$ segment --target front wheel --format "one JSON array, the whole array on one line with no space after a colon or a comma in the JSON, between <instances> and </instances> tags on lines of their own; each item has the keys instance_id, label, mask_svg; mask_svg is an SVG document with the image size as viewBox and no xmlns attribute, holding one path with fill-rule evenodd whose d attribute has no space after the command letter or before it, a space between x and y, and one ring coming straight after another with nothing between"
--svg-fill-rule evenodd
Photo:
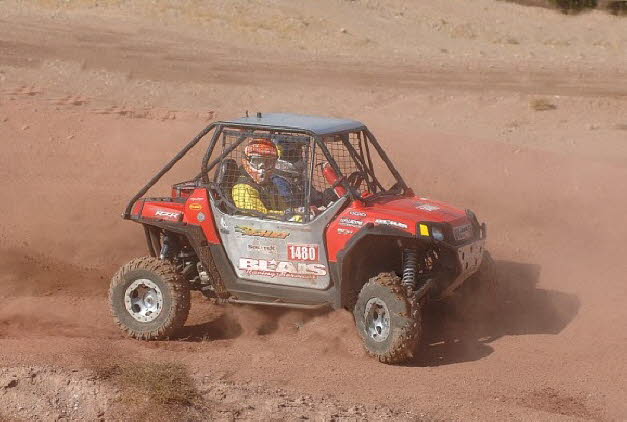
<instances>
[{"instance_id":1,"label":"front wheel","mask_svg":"<svg viewBox=\"0 0 627 422\"><path fill-rule=\"evenodd\" d=\"M412 358L419 343L421 331L421 315L418 303L410 300L406 296L400 284L400 279L395 273L382 273L370 279L361 289L353 312L357 328L367 352L381 362L389 364L400 363Z\"/></svg>"},{"instance_id":2,"label":"front wheel","mask_svg":"<svg viewBox=\"0 0 627 422\"><path fill-rule=\"evenodd\" d=\"M144 340L152 340L168 338L178 329L184 325L190 309L190 291L188 283L169 262L150 257L145 257L132 260L121 268L112 279L109 292L110 307L115 321L120 328L132 337Z\"/></svg>"}]
</instances>

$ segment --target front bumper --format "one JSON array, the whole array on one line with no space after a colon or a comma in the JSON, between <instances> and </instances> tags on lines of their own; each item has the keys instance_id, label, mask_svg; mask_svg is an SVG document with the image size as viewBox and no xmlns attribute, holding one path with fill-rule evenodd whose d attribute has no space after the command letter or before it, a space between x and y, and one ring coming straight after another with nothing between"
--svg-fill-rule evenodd
<instances>
[{"instance_id":1,"label":"front bumper","mask_svg":"<svg viewBox=\"0 0 627 422\"><path fill-rule=\"evenodd\" d=\"M458 287L462 285L464 281L477 272L481 264L483 258L485 247L485 237L456 248L457 262L457 275L451 284L449 284L442 294L443 297L450 296Z\"/></svg>"}]
</instances>

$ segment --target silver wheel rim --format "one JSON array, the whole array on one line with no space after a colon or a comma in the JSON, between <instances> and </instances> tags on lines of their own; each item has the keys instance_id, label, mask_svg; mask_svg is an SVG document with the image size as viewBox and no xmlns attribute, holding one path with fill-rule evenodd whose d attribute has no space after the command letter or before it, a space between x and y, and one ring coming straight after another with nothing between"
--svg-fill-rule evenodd
<instances>
[{"instance_id":1,"label":"silver wheel rim","mask_svg":"<svg viewBox=\"0 0 627 422\"><path fill-rule=\"evenodd\" d=\"M383 342L388 338L390 331L390 314L387 306L384 301L378 298L372 298L367 302L364 315L367 334L372 339L377 342Z\"/></svg>"},{"instance_id":2,"label":"silver wheel rim","mask_svg":"<svg viewBox=\"0 0 627 422\"><path fill-rule=\"evenodd\" d=\"M140 322L150 322L157 318L161 312L163 307L163 297L160 289L153 281L146 279L137 279L125 291L124 301L126 309L133 318Z\"/></svg>"}]
</instances>

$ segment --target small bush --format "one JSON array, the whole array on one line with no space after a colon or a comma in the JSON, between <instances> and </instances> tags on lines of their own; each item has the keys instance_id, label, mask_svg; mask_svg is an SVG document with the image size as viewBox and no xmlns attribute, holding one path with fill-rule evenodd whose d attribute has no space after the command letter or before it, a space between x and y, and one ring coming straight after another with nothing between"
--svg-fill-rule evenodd
<instances>
[{"instance_id":1,"label":"small bush","mask_svg":"<svg viewBox=\"0 0 627 422\"><path fill-rule=\"evenodd\" d=\"M608 11L613 14L616 15L627 15L627 1L611 1L607 6Z\"/></svg>"},{"instance_id":2,"label":"small bush","mask_svg":"<svg viewBox=\"0 0 627 422\"><path fill-rule=\"evenodd\" d=\"M627 0L496 0L499 1L504 1L518 4L526 6L541 7L561 10L564 14L576 14L588 9L598 9L605 10L615 15L627 16Z\"/></svg>"},{"instance_id":3,"label":"small bush","mask_svg":"<svg viewBox=\"0 0 627 422\"><path fill-rule=\"evenodd\" d=\"M109 379L122 390L122 402L147 402L159 405L189 406L194 404L199 397L194 382L183 365L171 363L138 363L132 365L111 367L100 371L97 375L102 379Z\"/></svg>"},{"instance_id":4,"label":"small bush","mask_svg":"<svg viewBox=\"0 0 627 422\"><path fill-rule=\"evenodd\" d=\"M533 110L538 111L542 111L553 110L557 108L557 106L551 103L548 99L544 98L538 98L530 101L530 106Z\"/></svg>"},{"instance_id":5,"label":"small bush","mask_svg":"<svg viewBox=\"0 0 627 422\"><path fill-rule=\"evenodd\" d=\"M581 11L585 9L592 9L597 8L598 4L597 0L550 0L553 5L561 10L565 13L571 12L572 11L576 12Z\"/></svg>"}]
</instances>

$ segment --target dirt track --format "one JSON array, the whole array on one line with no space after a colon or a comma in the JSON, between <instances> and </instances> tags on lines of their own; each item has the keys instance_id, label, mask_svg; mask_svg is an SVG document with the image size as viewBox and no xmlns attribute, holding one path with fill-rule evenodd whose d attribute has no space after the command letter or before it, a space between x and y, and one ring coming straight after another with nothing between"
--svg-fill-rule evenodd
<instances>
[{"instance_id":1,"label":"dirt track","mask_svg":"<svg viewBox=\"0 0 627 422\"><path fill-rule=\"evenodd\" d=\"M3 198L0 243L0 418L94 418L115 394L105 383L98 387L103 401L82 400L76 408L65 395L55 404L33 399L71 379L79 394L91 394L88 372L124 362L174 361L183 363L208 391L221 392L235 405L211 417L239 416L256 419L310 417L484 420L624 420L627 416L625 394L627 375L627 266L624 255L627 160L627 77L624 70L627 35L612 18L594 14L579 23L607 24L610 47L599 47L583 39L559 50L565 61L551 61L548 48L517 28L518 45L504 47L481 37L459 40L495 59L485 63L481 56L444 55L435 61L385 54L386 36L396 32L372 24L371 38L380 37L380 45L352 54L334 41L338 34L308 40L323 53L289 48L291 40L280 38L260 53L250 33L241 39L188 29L180 18L161 25L150 19L116 19L117 9L50 12L47 8L11 8L0 5L0 194ZM422 356L408 366L394 367L377 364L363 355L348 314L319 315L216 307L196 297L188 327L177 341L144 343L125 339L112 324L105 298L109 278L121 263L145 253L141 229L118 218L126 200L190 138L212 119L239 116L245 109L290 111L352 117L368 122L416 192L472 208L489 224L490 244L502 281L516 293L507 313L498 321L471 322L441 314L442 308L433 308ZM197 155L181 164L162 187L196 172ZM555 16L535 10L523 12L517 26L523 29L526 21L554 23ZM529 104L542 97L556 106L554 110L534 111ZM515 6L499 3L496 12L508 20ZM378 22L381 10L368 7L362 18ZM300 399L273 402L279 388ZM327 1L341 16L347 5ZM528 62L520 51L533 51L535 58ZM343 23L354 33L351 19ZM463 13L448 18L457 23Z\"/></svg>"}]
</instances>

